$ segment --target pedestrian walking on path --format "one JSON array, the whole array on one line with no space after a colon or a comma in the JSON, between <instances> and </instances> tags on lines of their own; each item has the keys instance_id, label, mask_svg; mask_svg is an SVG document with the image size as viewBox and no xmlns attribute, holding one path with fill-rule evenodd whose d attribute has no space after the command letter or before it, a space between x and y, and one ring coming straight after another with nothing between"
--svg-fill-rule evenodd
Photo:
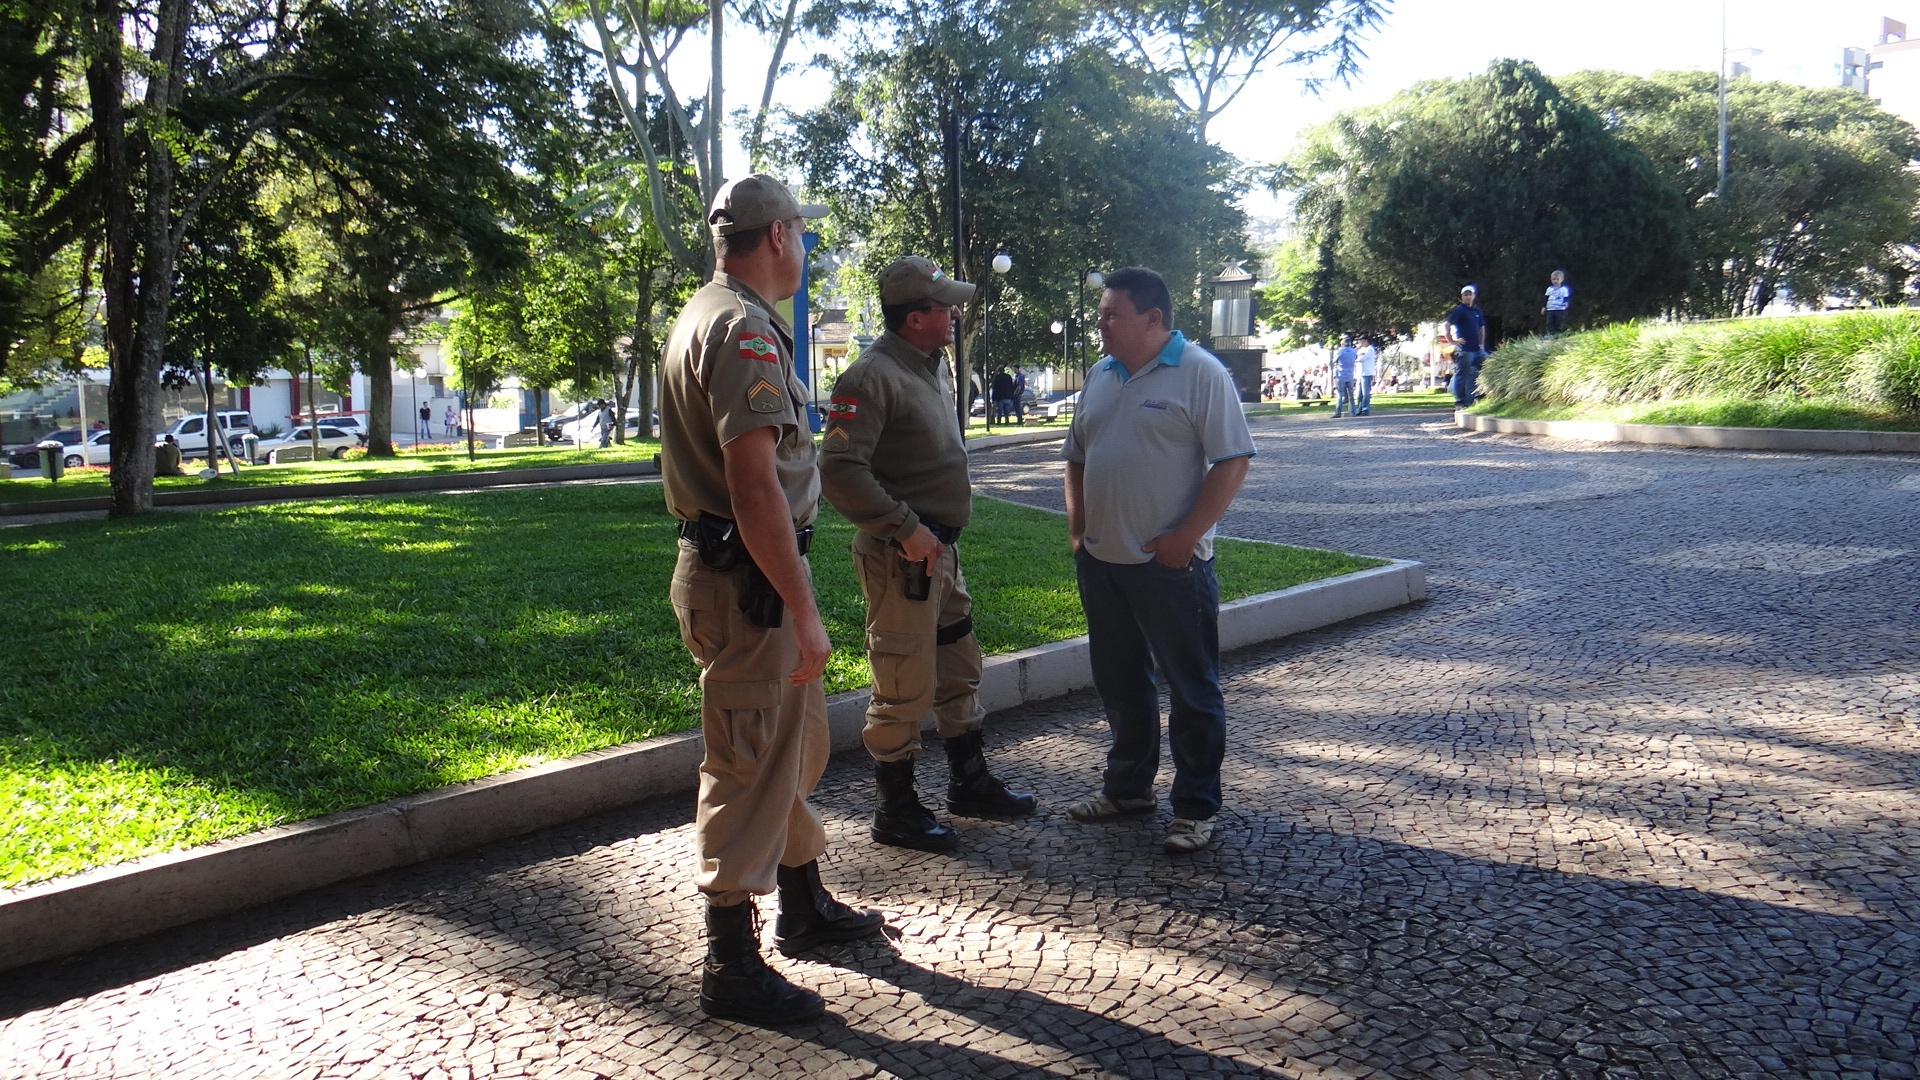
<instances>
[{"instance_id":1,"label":"pedestrian walking on path","mask_svg":"<svg viewBox=\"0 0 1920 1080\"><path fill-rule=\"evenodd\" d=\"M1220 361L1171 326L1171 294L1159 273L1137 266L1108 274L1097 313L1106 358L1089 375L1062 451L1066 467L1065 499L1079 588L1089 627L1090 665L1112 735L1101 792L1067 811L1075 821L1089 822L1153 811L1161 741L1156 672L1167 680L1173 701L1167 724L1174 762L1173 819L1163 843L1169 853L1191 853L1208 846L1222 799L1220 776L1226 736L1225 704L1219 681L1218 586L1213 563L1213 532L1245 477L1255 449L1231 376Z\"/></svg>"},{"instance_id":2,"label":"pedestrian walking on path","mask_svg":"<svg viewBox=\"0 0 1920 1080\"><path fill-rule=\"evenodd\" d=\"M1470 284L1462 287L1459 303L1450 311L1443 324L1454 344L1453 360L1455 371L1452 381L1456 408L1469 408L1476 400L1476 382L1479 366L1487 357L1485 316L1477 301L1477 287Z\"/></svg>"}]
</instances>

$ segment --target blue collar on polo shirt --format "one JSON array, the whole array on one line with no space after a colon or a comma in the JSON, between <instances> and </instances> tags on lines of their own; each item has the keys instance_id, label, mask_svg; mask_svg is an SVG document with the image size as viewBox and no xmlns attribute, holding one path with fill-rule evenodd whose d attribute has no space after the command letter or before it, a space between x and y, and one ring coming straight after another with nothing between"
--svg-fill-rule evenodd
<instances>
[{"instance_id":1,"label":"blue collar on polo shirt","mask_svg":"<svg viewBox=\"0 0 1920 1080\"><path fill-rule=\"evenodd\" d=\"M1150 370L1152 366L1179 366L1187 341L1182 332L1176 329L1172 331L1169 340L1155 359L1155 364L1141 370ZM1117 372L1123 383L1131 380L1131 376L1124 364L1116 357L1109 355L1103 367Z\"/></svg>"}]
</instances>

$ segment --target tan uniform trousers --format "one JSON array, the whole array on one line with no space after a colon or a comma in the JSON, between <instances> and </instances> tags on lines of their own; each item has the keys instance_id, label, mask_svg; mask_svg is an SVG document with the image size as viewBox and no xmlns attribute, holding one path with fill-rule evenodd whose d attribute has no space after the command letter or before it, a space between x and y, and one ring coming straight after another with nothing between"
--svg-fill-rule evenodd
<instances>
[{"instance_id":1,"label":"tan uniform trousers","mask_svg":"<svg viewBox=\"0 0 1920 1080\"><path fill-rule=\"evenodd\" d=\"M931 710L940 736L951 738L979 728L984 714L976 702L983 662L977 639L971 632L948 644L936 644L941 629L955 626L970 616L971 601L960 569L956 547L944 545L925 601L908 600L904 594L904 571L899 549L860 531L850 547L867 605L866 644L873 675L872 694L863 731L864 744L875 761L897 761L919 751L921 724Z\"/></svg>"},{"instance_id":2,"label":"tan uniform trousers","mask_svg":"<svg viewBox=\"0 0 1920 1080\"><path fill-rule=\"evenodd\" d=\"M796 688L786 678L799 661L791 611L779 630L749 626L739 608L740 571L716 572L706 568L691 545L682 542L671 586L671 598L684 643L701 670L702 716L705 755L701 765L695 829L696 885L716 905L729 906L775 890L777 865L801 866L821 856L827 842L820 814L806 801L821 777L829 757L830 741L822 684L818 679Z\"/></svg>"}]
</instances>

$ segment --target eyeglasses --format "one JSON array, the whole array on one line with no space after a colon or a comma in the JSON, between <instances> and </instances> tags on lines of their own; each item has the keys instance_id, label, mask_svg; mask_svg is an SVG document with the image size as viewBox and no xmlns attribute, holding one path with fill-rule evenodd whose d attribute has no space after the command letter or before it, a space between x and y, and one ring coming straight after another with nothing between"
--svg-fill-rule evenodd
<instances>
[{"instance_id":1,"label":"eyeglasses","mask_svg":"<svg viewBox=\"0 0 1920 1080\"><path fill-rule=\"evenodd\" d=\"M946 312L950 314L957 310L957 306L953 305L939 304L921 306L911 309L910 313L919 312L931 313L932 312Z\"/></svg>"}]
</instances>

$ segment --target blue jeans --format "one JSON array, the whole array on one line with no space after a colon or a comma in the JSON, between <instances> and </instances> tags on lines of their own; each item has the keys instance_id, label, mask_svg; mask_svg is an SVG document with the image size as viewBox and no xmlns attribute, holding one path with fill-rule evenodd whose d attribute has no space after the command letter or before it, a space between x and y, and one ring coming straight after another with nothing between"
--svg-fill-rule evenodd
<instances>
[{"instance_id":1,"label":"blue jeans","mask_svg":"<svg viewBox=\"0 0 1920 1080\"><path fill-rule=\"evenodd\" d=\"M1370 413L1371 391L1375 376L1362 375L1359 380L1358 405L1358 413L1364 415Z\"/></svg>"},{"instance_id":2,"label":"blue jeans","mask_svg":"<svg viewBox=\"0 0 1920 1080\"><path fill-rule=\"evenodd\" d=\"M1219 680L1218 589L1212 560L1194 560L1180 571L1152 561L1131 565L1102 562L1082 549L1075 559L1080 594L1088 621L1092 673L1113 737L1104 777L1104 792L1115 799L1153 798L1161 744L1156 672L1170 686L1171 706L1167 727L1174 765L1171 805L1177 817L1198 820L1213 818L1221 808L1221 771L1225 742L1225 707Z\"/></svg>"},{"instance_id":3,"label":"blue jeans","mask_svg":"<svg viewBox=\"0 0 1920 1080\"><path fill-rule=\"evenodd\" d=\"M1475 398L1477 372L1480 366L1487 356L1486 352L1459 350L1454 353L1455 373L1453 387L1456 406L1464 408L1470 406Z\"/></svg>"},{"instance_id":4,"label":"blue jeans","mask_svg":"<svg viewBox=\"0 0 1920 1080\"><path fill-rule=\"evenodd\" d=\"M1358 409L1356 402L1357 392L1355 379L1350 378L1342 378L1337 381L1337 393L1336 406L1333 416L1338 417L1342 415L1343 411L1349 414L1357 415Z\"/></svg>"}]
</instances>

